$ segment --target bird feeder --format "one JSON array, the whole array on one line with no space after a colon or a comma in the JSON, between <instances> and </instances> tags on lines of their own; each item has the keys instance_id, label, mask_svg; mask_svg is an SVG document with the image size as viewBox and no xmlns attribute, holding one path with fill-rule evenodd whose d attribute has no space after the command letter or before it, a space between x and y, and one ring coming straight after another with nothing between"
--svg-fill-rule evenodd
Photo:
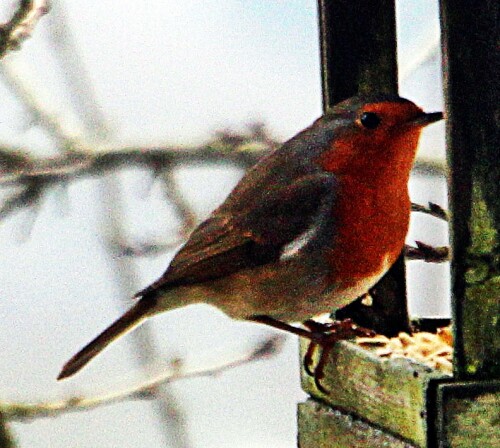
<instances>
[{"instance_id":1,"label":"bird feeder","mask_svg":"<svg viewBox=\"0 0 500 448\"><path fill-rule=\"evenodd\" d=\"M440 0L440 9L448 164L449 169L450 227L452 243L452 316L454 348L453 376L408 358L384 359L371 350L347 341L337 343L330 356L322 383L328 393L319 390L310 376L302 371L302 386L311 398L298 405L299 448L388 447L450 448L497 447L500 441L500 159L496 140L499 114L498 75L498 2L490 1ZM325 110L339 101L359 93L397 93L395 2L390 0L319 0L323 104ZM409 329L404 280L404 261L402 257L376 287L374 306L364 308L359 300L340 312L340 317L352 317L362 325L374 328L380 333L392 335ZM301 358L307 347L305 340L301 345Z\"/></svg>"}]
</instances>

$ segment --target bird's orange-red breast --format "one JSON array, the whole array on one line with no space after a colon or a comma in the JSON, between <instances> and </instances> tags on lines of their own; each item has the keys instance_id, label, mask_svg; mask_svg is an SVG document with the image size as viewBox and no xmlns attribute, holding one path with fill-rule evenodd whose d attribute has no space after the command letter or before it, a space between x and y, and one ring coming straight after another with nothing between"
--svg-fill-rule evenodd
<instances>
[{"instance_id":1,"label":"bird's orange-red breast","mask_svg":"<svg viewBox=\"0 0 500 448\"><path fill-rule=\"evenodd\" d=\"M58 378L65 378L79 370L112 341L150 316L190 304L207 303L220 309L232 318L253 320L258 315L286 322L300 322L313 316L347 304L369 290L388 270L402 250L409 223L410 205L407 185L420 134L423 127L442 118L442 113L425 113L412 102L395 96L353 97L340 103L314 123L250 169L220 207L196 228L159 280L136 295L140 299L130 310L68 361Z\"/></svg>"}]
</instances>

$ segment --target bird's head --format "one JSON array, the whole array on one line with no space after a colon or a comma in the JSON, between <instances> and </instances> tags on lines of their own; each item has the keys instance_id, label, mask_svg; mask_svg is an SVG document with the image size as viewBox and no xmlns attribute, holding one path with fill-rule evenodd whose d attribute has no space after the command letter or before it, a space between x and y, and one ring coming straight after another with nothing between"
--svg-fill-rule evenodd
<instances>
[{"instance_id":1,"label":"bird's head","mask_svg":"<svg viewBox=\"0 0 500 448\"><path fill-rule=\"evenodd\" d=\"M319 161L324 169L340 174L356 174L365 175L378 172L377 168L391 168L409 173L416 154L419 136L423 127L442 119L444 115L440 112L426 113L411 101L395 96L380 96L378 97L354 97L338 104L317 121L316 125L328 132L333 136L326 151L321 154Z\"/></svg>"}]
</instances>

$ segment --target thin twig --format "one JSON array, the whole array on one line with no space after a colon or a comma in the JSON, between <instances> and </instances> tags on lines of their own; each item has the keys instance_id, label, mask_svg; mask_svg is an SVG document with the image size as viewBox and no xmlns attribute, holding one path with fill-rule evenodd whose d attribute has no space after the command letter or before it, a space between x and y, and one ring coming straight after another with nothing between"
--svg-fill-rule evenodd
<instances>
[{"instance_id":1,"label":"thin twig","mask_svg":"<svg viewBox=\"0 0 500 448\"><path fill-rule=\"evenodd\" d=\"M424 44L419 46L419 50L416 55L412 55L412 57L408 64L402 66L399 73L400 83L407 80L412 75L425 64L434 58L439 56L440 46L439 30L436 30Z\"/></svg>"},{"instance_id":2,"label":"thin twig","mask_svg":"<svg viewBox=\"0 0 500 448\"><path fill-rule=\"evenodd\" d=\"M46 14L49 10L49 5L47 0L20 0L17 8L11 20L4 24L0 25L0 60L8 51L17 50L20 48L22 42L31 36L36 25L42 16Z\"/></svg>"},{"instance_id":3,"label":"thin twig","mask_svg":"<svg viewBox=\"0 0 500 448\"><path fill-rule=\"evenodd\" d=\"M26 74L12 61L8 60L4 60L0 62L0 77L2 77L6 85L19 100L25 109L27 118L31 124L40 126L54 139L60 149L67 150L71 150L77 147L82 150L83 145L77 143L81 134L80 130L75 129L67 124L68 120L63 120L60 113L54 110L53 102L48 99L43 99L40 94L41 86L35 84L39 81L32 80L28 82ZM9 151L14 148L4 147L3 152Z\"/></svg>"},{"instance_id":4,"label":"thin twig","mask_svg":"<svg viewBox=\"0 0 500 448\"><path fill-rule=\"evenodd\" d=\"M181 223L179 227L180 229L175 236L168 241L155 242L149 241L143 242L129 243L125 246L121 245L119 241L108 241L108 245L112 251L116 256L137 257L145 257L156 256L179 247L187 238L197 223L198 220L194 211L181 193L174 176L174 173L170 166L162 171L159 166L157 170L162 172L158 174L154 172L153 177L161 177L164 194L173 207L174 215L180 219Z\"/></svg>"},{"instance_id":5,"label":"thin twig","mask_svg":"<svg viewBox=\"0 0 500 448\"><path fill-rule=\"evenodd\" d=\"M172 371L163 373L152 379L130 388L91 397L75 396L64 400L38 403L18 403L0 402L0 411L7 421L24 421L47 417L55 417L70 412L83 411L127 400L146 399L151 398L150 392L162 385L188 379L217 376L229 370L252 362L270 358L278 353L285 338L281 335L275 335L262 341L248 353L233 360L221 363L208 367L184 371Z\"/></svg>"},{"instance_id":6,"label":"thin twig","mask_svg":"<svg viewBox=\"0 0 500 448\"><path fill-rule=\"evenodd\" d=\"M180 234L178 237L166 242L143 241L129 242L124 246L123 244L117 241L108 241L104 243L115 257L154 257L160 255L177 248L186 241L186 237ZM181 231L182 234L187 233L187 228L183 227Z\"/></svg>"},{"instance_id":7,"label":"thin twig","mask_svg":"<svg viewBox=\"0 0 500 448\"><path fill-rule=\"evenodd\" d=\"M422 260L426 262L433 263L440 263L450 261L450 248L446 246L434 247L421 242L422 241L416 241L416 247L409 245L405 245L405 256L407 260Z\"/></svg>"},{"instance_id":8,"label":"thin twig","mask_svg":"<svg viewBox=\"0 0 500 448\"><path fill-rule=\"evenodd\" d=\"M28 182L23 187L21 190L13 194L8 198L4 202L0 209L0 221L14 212L26 207L36 207L40 204L49 184L48 183Z\"/></svg>"},{"instance_id":9,"label":"thin twig","mask_svg":"<svg viewBox=\"0 0 500 448\"><path fill-rule=\"evenodd\" d=\"M91 144L103 142L112 137L114 125L108 121L96 95L93 79L88 71L81 56L81 50L76 41L73 30L69 22L64 0L52 0L52 10L47 22L47 36L50 47L54 54L54 60L62 74L61 83L69 95L71 104L84 128L84 133Z\"/></svg>"},{"instance_id":10,"label":"thin twig","mask_svg":"<svg viewBox=\"0 0 500 448\"><path fill-rule=\"evenodd\" d=\"M175 214L180 217L182 222L180 238L186 238L197 223L197 217L190 205L181 193L174 176L174 173L172 169L166 169L161 174L164 194L175 209Z\"/></svg>"},{"instance_id":11,"label":"thin twig","mask_svg":"<svg viewBox=\"0 0 500 448\"><path fill-rule=\"evenodd\" d=\"M432 202L428 202L428 207L419 204L413 203L411 205L411 210L414 212L418 212L422 213L427 214L445 221L449 221L449 215L447 211L440 206Z\"/></svg>"}]
</instances>

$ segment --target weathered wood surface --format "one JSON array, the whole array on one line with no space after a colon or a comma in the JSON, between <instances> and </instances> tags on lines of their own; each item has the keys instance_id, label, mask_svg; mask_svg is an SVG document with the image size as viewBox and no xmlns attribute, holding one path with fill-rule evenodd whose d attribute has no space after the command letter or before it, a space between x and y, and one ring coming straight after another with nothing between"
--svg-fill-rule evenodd
<instances>
[{"instance_id":1,"label":"weathered wood surface","mask_svg":"<svg viewBox=\"0 0 500 448\"><path fill-rule=\"evenodd\" d=\"M500 100L498 76L500 66L499 37L499 0L441 0L441 20L443 51L443 69L447 119L446 123L450 176L450 199L452 215L451 227L453 248L452 275L453 314L455 333L455 375L458 380L471 380L500 378L500 169L500 160L498 144L498 118L500 114Z\"/></svg>"},{"instance_id":2,"label":"weathered wood surface","mask_svg":"<svg viewBox=\"0 0 500 448\"><path fill-rule=\"evenodd\" d=\"M326 395L317 389L312 378L302 371L302 387L310 395L333 407L361 417L365 420L420 447L427 447L427 391L431 380L450 377L422 364L405 358L395 359L382 359L374 353L374 349L365 349L349 341L343 341L335 345L325 369L325 377L321 383L330 392ZM308 343L301 341L301 358L305 353Z\"/></svg>"},{"instance_id":3,"label":"weathered wood surface","mask_svg":"<svg viewBox=\"0 0 500 448\"><path fill-rule=\"evenodd\" d=\"M383 448L412 448L415 446L382 431L352 416L342 413L314 400L308 400L298 405L298 425L299 429L298 448Z\"/></svg>"},{"instance_id":4,"label":"weathered wood surface","mask_svg":"<svg viewBox=\"0 0 500 448\"><path fill-rule=\"evenodd\" d=\"M431 447L446 448L497 448L500 444L500 381L482 381L480 382L446 383L437 385L436 398L436 422L435 429L431 435L430 442Z\"/></svg>"},{"instance_id":5,"label":"weathered wood surface","mask_svg":"<svg viewBox=\"0 0 500 448\"><path fill-rule=\"evenodd\" d=\"M453 277L453 314L455 333L455 379L447 378L438 372L407 360L383 360L349 342L338 343L325 370L326 376L322 383L331 392L327 395L317 390L311 378L303 373L303 388L324 404L308 402L299 406L299 445L303 448L316 447L378 446L374 440L362 445L359 431L363 424L349 424L345 415L325 410L324 405L342 409L412 442L415 446L430 448L499 447L500 429L498 380L500 372L500 160L498 149L499 86L498 81L499 58L498 43L499 3L495 0L441 0L441 14L444 76L450 173L450 200L452 209ZM396 92L395 42L393 24L394 2L381 0L373 2L341 0L319 0L321 37L323 92L324 108L358 92ZM404 323L406 308L404 295L390 287L377 297L385 311L373 315L373 311L359 303L344 312L353 316L360 313L369 321L391 324L391 312L396 326ZM402 282L402 263L390 275ZM365 429L369 434L373 427L369 425ZM470 380L476 381L478 386L472 386ZM469 380L467 384L456 381ZM306 445L311 440L317 444Z\"/></svg>"}]
</instances>

